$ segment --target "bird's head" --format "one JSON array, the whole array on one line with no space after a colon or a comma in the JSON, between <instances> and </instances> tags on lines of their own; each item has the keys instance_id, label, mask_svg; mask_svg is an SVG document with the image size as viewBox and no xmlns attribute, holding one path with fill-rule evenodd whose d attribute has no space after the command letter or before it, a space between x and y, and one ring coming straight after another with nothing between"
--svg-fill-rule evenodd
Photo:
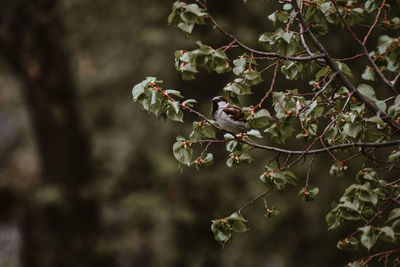
<instances>
[{"instance_id":1,"label":"bird's head","mask_svg":"<svg viewBox=\"0 0 400 267\"><path fill-rule=\"evenodd\" d=\"M217 96L213 98L212 101L213 103L217 104L221 102L224 102L229 103L227 99L225 97L221 96Z\"/></svg>"}]
</instances>

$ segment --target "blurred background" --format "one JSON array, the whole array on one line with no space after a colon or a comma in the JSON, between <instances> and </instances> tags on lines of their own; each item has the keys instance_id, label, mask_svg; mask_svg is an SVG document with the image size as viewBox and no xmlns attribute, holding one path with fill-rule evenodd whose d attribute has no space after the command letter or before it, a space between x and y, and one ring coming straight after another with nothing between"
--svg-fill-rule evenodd
<instances>
[{"instance_id":1,"label":"blurred background","mask_svg":"<svg viewBox=\"0 0 400 267\"><path fill-rule=\"evenodd\" d=\"M196 27L193 35L187 38L175 27L166 25L173 1L119 0L1 0L0 7L0 267L99 266L131 267L136 266L263 266L267 267L300 266L341 266L361 255L336 249L336 241L351 230L345 229L328 232L324 217L329 211L330 203L338 199L344 187L351 184L356 168L349 167L347 178L330 177L327 172L331 161L323 157L316 161L311 177L311 185L321 188L315 202L303 203L297 193L304 184L307 169L300 166L294 170L299 178L299 185L267 196L269 203L281 211L277 218L265 219L263 203L257 203L243 213L252 231L236 236L234 242L223 249L214 239L210 228L212 219L228 216L256 195L266 190L258 178L267 160L275 156L272 152L254 151L255 162L241 169L226 167L226 149L215 145L210 148L215 154L215 164L204 172L186 167L181 173L172 154L172 145L177 135L188 135L194 118L186 114L184 124L161 121L143 111L139 104L131 102L131 88L149 75L165 81L164 88L179 89L185 97L198 99L197 109L209 116L211 97L222 94L222 87L233 78L232 74L217 75L200 72L194 81L182 81L174 66L174 51L180 49L194 49L197 39L216 47L227 44L229 40L208 26ZM246 43L260 49L257 43L258 35L275 27L266 18L275 9L275 1L234 1L209 1L209 8L219 23ZM322 40L336 56L344 57L354 55L350 37L337 38L335 32ZM266 82L255 88L255 93L248 101L255 104L264 93L272 76L271 71L263 77ZM294 89L280 74L276 86L277 90ZM297 81L295 87L306 88L306 83ZM298 142L294 139L286 145L295 148ZM364 66L355 67L355 73L363 71Z\"/></svg>"}]
</instances>

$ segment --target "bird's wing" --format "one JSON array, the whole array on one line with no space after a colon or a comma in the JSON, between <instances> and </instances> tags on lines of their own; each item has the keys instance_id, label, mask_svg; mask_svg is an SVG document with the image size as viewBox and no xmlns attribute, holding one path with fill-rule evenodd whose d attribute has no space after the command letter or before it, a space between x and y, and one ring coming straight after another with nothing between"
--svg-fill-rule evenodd
<instances>
[{"instance_id":1,"label":"bird's wing","mask_svg":"<svg viewBox=\"0 0 400 267\"><path fill-rule=\"evenodd\" d=\"M230 116L233 120L240 121L245 121L245 117L243 113L239 107L233 105L229 105L229 106L223 109L224 112Z\"/></svg>"}]
</instances>

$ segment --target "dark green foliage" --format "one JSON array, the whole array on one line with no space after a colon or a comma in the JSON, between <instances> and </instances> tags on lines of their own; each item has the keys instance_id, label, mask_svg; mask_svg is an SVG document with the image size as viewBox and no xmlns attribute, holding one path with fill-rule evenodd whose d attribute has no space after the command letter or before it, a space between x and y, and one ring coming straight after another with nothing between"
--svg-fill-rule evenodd
<instances>
[{"instance_id":1,"label":"dark green foliage","mask_svg":"<svg viewBox=\"0 0 400 267\"><path fill-rule=\"evenodd\" d=\"M231 241L232 241L233 235L235 233L241 233L245 232L249 230L246 225L247 220L239 213L234 212L236 213L234 213L228 217L222 219L214 220L212 222L211 229L214 234L216 241L217 241L223 246L227 243Z\"/></svg>"},{"instance_id":2,"label":"dark green foliage","mask_svg":"<svg viewBox=\"0 0 400 267\"><path fill-rule=\"evenodd\" d=\"M391 206L399 200L399 180L395 177L378 177L378 172L382 170L390 172L398 167L399 151L391 149L392 153L388 155L375 153L376 148L397 146L399 142L394 132L399 130L400 99L397 95L396 84L400 67L399 36L376 30L378 23L396 28L400 21L397 17L385 16L383 21L379 21L382 12L388 12L387 6L378 1L371 0L362 4L339 1L292 1L281 3L279 9L269 15L268 19L274 23L274 29L260 35L257 40L266 49L261 51L246 46L220 26L208 12L205 3L197 0L195 5L176 1L168 21L176 23L185 33L192 33L193 25L208 22L231 41L217 49L197 41L199 48L191 51L179 50L175 53L175 67L182 75L183 80L194 80L200 69L219 74L231 72L231 81L221 89L235 102L249 98L258 84L265 84L265 95L256 106L243 106L248 132L235 136L226 133L223 140L218 137L219 125L193 110L187 109L204 120L193 124L189 140L179 136L173 147L174 156L182 164L202 169L210 166L215 157L207 150L211 144L224 143L228 152L226 163L227 167L243 167L252 163L258 155L249 154L255 149L272 150L280 154L268 161L259 179L272 191L283 191L289 185L297 186L296 173L301 171L293 168L303 159L306 163L306 155L324 153L328 155L330 168L326 168L321 176L345 176L347 180L354 168L350 162L359 157L355 182L348 183L343 193L326 216L329 231L350 225L354 232L338 242L337 247L341 249L357 249L364 246L368 251L382 243L397 243L400 212ZM160 117L181 121L185 106L167 96L181 97L177 90L169 93L159 88L155 78L148 79L133 88L134 100L140 102L146 110ZM356 54L346 58L333 58L321 40L338 29L349 35L352 40L364 50L363 54ZM223 245L231 241L233 234L247 231L246 221L240 214L241 208L229 217L213 221L211 228L216 240ZM308 187L308 181L314 159L309 163L305 186L299 186L299 196L306 202L313 201L320 191L319 187ZM278 211L267 207L266 192L249 201L245 208L263 197L265 203L267 218L277 215ZM283 86L274 86L278 71L286 80ZM391 227L379 221L384 212L390 212L386 222L393 221ZM354 61L366 57L369 65L359 68ZM366 33L355 33L351 28L358 28L363 25L369 25ZM289 146L279 147L301 141L301 150L291 150ZM374 30L380 35L375 37L376 43L367 42ZM268 69L276 64L276 68L272 77L265 74ZM227 53L232 47L241 49L242 53ZM267 97L271 106L267 108L261 108ZM271 147L260 143L270 141L277 146ZM364 261L349 264L353 266L363 265ZM281 153L288 155L282 163ZM372 13L375 19L371 25L370 17ZM192 155L197 152L199 156L192 160ZM253 143L252 137L257 138L257 143ZM194 145L201 147L195 152ZM387 89L383 94L381 87Z\"/></svg>"}]
</instances>

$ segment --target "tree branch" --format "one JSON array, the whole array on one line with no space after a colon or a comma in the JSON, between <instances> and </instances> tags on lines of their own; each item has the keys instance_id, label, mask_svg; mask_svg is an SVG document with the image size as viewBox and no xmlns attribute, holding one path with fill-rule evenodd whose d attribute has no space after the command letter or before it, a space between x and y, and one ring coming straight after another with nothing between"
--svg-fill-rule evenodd
<instances>
[{"instance_id":1,"label":"tree branch","mask_svg":"<svg viewBox=\"0 0 400 267\"><path fill-rule=\"evenodd\" d=\"M340 13L337 4L335 0L330 0L334 6L338 14L338 15L345 26L347 30L352 36L355 41L361 46L363 51L363 55L367 58L370 63L379 77L385 85L389 88L397 95L398 93L395 89L394 83L390 82L383 74L379 69L379 68L372 59L369 55L368 49L367 48L365 44L368 38L372 31L375 26L381 11L384 5L386 0L383 0L382 4L378 11L375 21L364 38L363 42L358 38L347 23L344 18Z\"/></svg>"},{"instance_id":2,"label":"tree branch","mask_svg":"<svg viewBox=\"0 0 400 267\"><path fill-rule=\"evenodd\" d=\"M301 24L305 31L309 36L312 42L323 55L326 60L328 66L334 71L338 73L338 77L342 82L345 87L349 90L354 93L358 100L366 105L366 107L380 117L386 122L393 128L398 132L400 129L400 125L389 117L385 112L381 110L374 104L368 100L365 96L361 94L345 75L341 72L337 65L324 47L316 38L307 25L299 11L297 17L298 16L300 24ZM298 6L296 0L290 0L296 12L300 10Z\"/></svg>"},{"instance_id":3,"label":"tree branch","mask_svg":"<svg viewBox=\"0 0 400 267\"><path fill-rule=\"evenodd\" d=\"M327 87L333 80L337 74L338 73L334 73L330 78L327 83L323 86L323 88L316 93L315 94L312 99L308 102L308 104L303 107L298 113L299 114L303 113L310 105L312 103L313 103L318 96L320 94L325 91Z\"/></svg>"},{"instance_id":4,"label":"tree branch","mask_svg":"<svg viewBox=\"0 0 400 267\"><path fill-rule=\"evenodd\" d=\"M368 38L370 35L372 31L376 25L378 21L380 14L385 4L386 0L383 0L381 5L378 10L377 14L373 23L369 29L368 33L365 36L363 42L364 47L366 43Z\"/></svg>"},{"instance_id":5,"label":"tree branch","mask_svg":"<svg viewBox=\"0 0 400 267\"><path fill-rule=\"evenodd\" d=\"M242 142L247 144L255 148L256 148L273 151L288 154L294 154L298 155L305 154L312 154L317 153L315 154L324 153L330 151L337 150L354 147L364 148L379 147L383 147L399 145L400 144L400 140L395 140L386 142L376 143L372 143L368 142L364 143L360 142L356 143L348 143L331 146L324 148L317 149L305 151L303 150L291 150L285 149L269 146L262 145L253 143L245 140L241 140Z\"/></svg>"},{"instance_id":6,"label":"tree branch","mask_svg":"<svg viewBox=\"0 0 400 267\"><path fill-rule=\"evenodd\" d=\"M273 90L274 84L276 79L277 71L279 64L279 60L273 64L275 64L275 67L273 76L269 90L268 90L264 96L257 105L250 109L250 113L254 115L254 110L258 108L261 108L263 102L266 100Z\"/></svg>"},{"instance_id":7,"label":"tree branch","mask_svg":"<svg viewBox=\"0 0 400 267\"><path fill-rule=\"evenodd\" d=\"M371 260L376 257L383 256L387 255L386 256L394 254L398 254L400 253L400 249L396 249L392 250L386 251L376 253L372 255L366 257L361 260L363 264L366 264Z\"/></svg>"},{"instance_id":8,"label":"tree branch","mask_svg":"<svg viewBox=\"0 0 400 267\"><path fill-rule=\"evenodd\" d=\"M216 29L217 29L223 34L229 38L235 43L242 48L248 51L257 55L260 55L275 58L286 59L294 61L310 61L320 59L325 57L322 55L316 55L305 57L285 57L277 53L271 52L260 51L252 48L246 45L241 42L233 35L225 30L220 26L219 25L211 15L206 5L200 1L196 0L197 3L202 6L203 9L208 13L208 17L211 21Z\"/></svg>"},{"instance_id":9,"label":"tree branch","mask_svg":"<svg viewBox=\"0 0 400 267\"><path fill-rule=\"evenodd\" d=\"M363 142L355 143L348 143L327 147L318 149L310 150L311 146L319 139L323 136L317 137L311 145L305 150L291 150L269 146L253 143L235 135L231 132L235 139L252 147L265 150L274 151L281 153L297 155L301 155L300 159L303 155L310 154L317 154L352 147L359 147L363 148L372 147L383 147L396 145L400 144L400 140L395 140L386 142L376 143L361 143ZM179 104L181 107L198 116L203 119L213 127L222 132L227 132L215 124L214 124L205 116L199 112L185 105L185 102ZM177 101L164 92L156 83L152 83L153 89L159 91L166 97L174 102ZM193 141L193 143L200 142L226 142L226 140L200 140L196 141ZM297 158L296 162L299 160Z\"/></svg>"},{"instance_id":10,"label":"tree branch","mask_svg":"<svg viewBox=\"0 0 400 267\"><path fill-rule=\"evenodd\" d=\"M260 194L255 197L240 208L237 211L237 213L240 213L245 209L253 204L254 204L254 202L263 197L270 192L270 189L267 189L267 190Z\"/></svg>"}]
</instances>

